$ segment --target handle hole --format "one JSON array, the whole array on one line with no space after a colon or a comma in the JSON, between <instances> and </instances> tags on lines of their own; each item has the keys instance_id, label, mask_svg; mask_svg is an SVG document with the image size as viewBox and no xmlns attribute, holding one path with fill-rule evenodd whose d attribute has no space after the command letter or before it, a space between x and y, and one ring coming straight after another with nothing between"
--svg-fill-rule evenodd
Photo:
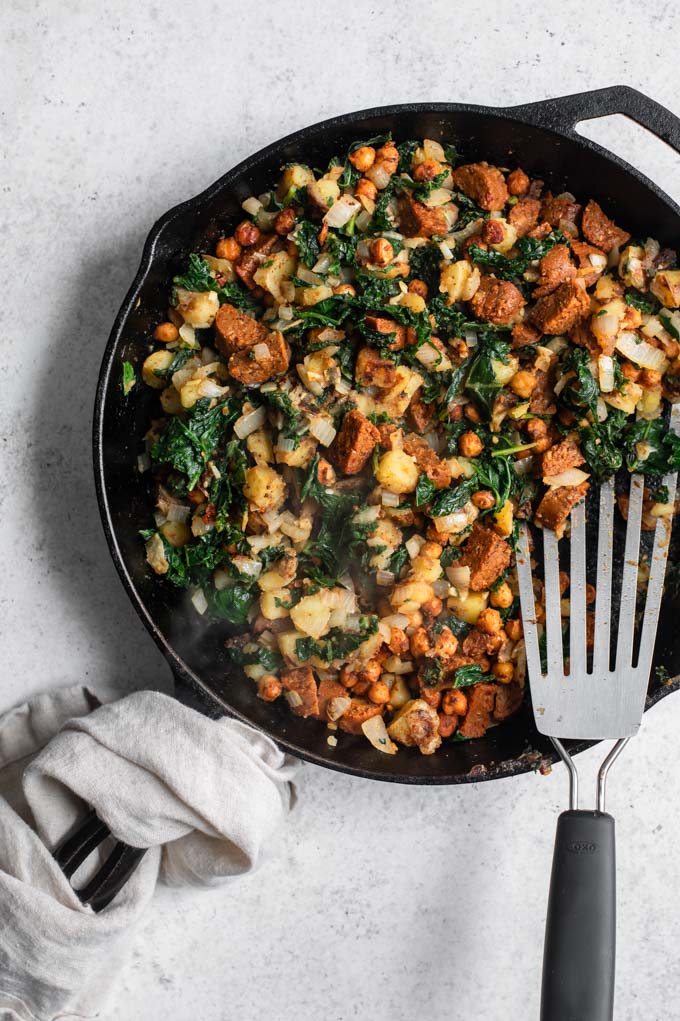
<instances>
[{"instance_id":1,"label":"handle hole","mask_svg":"<svg viewBox=\"0 0 680 1021\"><path fill-rule=\"evenodd\" d=\"M620 113L581 122L575 128L577 133L613 152L641 171L678 202L680 202L680 187L678 183L678 155L663 142L647 130L629 118Z\"/></svg>"}]
</instances>

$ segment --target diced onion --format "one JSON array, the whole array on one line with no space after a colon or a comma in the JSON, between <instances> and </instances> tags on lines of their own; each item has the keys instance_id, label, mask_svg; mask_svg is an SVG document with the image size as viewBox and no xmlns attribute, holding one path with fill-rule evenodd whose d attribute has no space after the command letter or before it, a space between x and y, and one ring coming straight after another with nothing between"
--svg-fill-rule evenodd
<instances>
[{"instance_id":1,"label":"diced onion","mask_svg":"<svg viewBox=\"0 0 680 1021\"><path fill-rule=\"evenodd\" d=\"M226 570L219 568L213 573L213 584L217 591L221 591L228 587L233 582L230 575Z\"/></svg>"},{"instance_id":2,"label":"diced onion","mask_svg":"<svg viewBox=\"0 0 680 1021\"><path fill-rule=\"evenodd\" d=\"M393 585L395 581L395 574L392 572L384 570L378 570L376 573L376 584L381 587L389 587Z\"/></svg>"},{"instance_id":3,"label":"diced onion","mask_svg":"<svg viewBox=\"0 0 680 1021\"><path fill-rule=\"evenodd\" d=\"M442 598L449 595L449 582L445 579L437 579L432 585L435 596Z\"/></svg>"},{"instance_id":4,"label":"diced onion","mask_svg":"<svg viewBox=\"0 0 680 1021\"><path fill-rule=\"evenodd\" d=\"M595 325L598 336L609 337L613 337L617 334L619 326L619 316L614 313L605 313L604 315L596 317Z\"/></svg>"},{"instance_id":5,"label":"diced onion","mask_svg":"<svg viewBox=\"0 0 680 1021\"><path fill-rule=\"evenodd\" d=\"M238 418L234 424L234 432L239 439L244 439L263 425L266 419L266 410L263 405L250 411Z\"/></svg>"},{"instance_id":6,"label":"diced onion","mask_svg":"<svg viewBox=\"0 0 680 1021\"><path fill-rule=\"evenodd\" d=\"M347 380L340 376L334 383L334 388L336 392L340 394L345 396L351 392L351 383Z\"/></svg>"},{"instance_id":7,"label":"diced onion","mask_svg":"<svg viewBox=\"0 0 680 1021\"><path fill-rule=\"evenodd\" d=\"M377 521L380 515L380 509L376 504L365 508L354 515L353 520L355 524L365 524Z\"/></svg>"},{"instance_id":8,"label":"diced onion","mask_svg":"<svg viewBox=\"0 0 680 1021\"><path fill-rule=\"evenodd\" d=\"M390 628L394 628L405 629L409 623L409 619L405 614L395 613L387 616L381 619L380 623L386 625Z\"/></svg>"},{"instance_id":9,"label":"diced onion","mask_svg":"<svg viewBox=\"0 0 680 1021\"><path fill-rule=\"evenodd\" d=\"M335 438L337 432L333 425L331 419L320 416L311 421L309 430L310 434L324 446L329 446Z\"/></svg>"},{"instance_id":10,"label":"diced onion","mask_svg":"<svg viewBox=\"0 0 680 1021\"><path fill-rule=\"evenodd\" d=\"M323 253L312 268L312 272L320 274L326 274L332 262L331 254Z\"/></svg>"},{"instance_id":11,"label":"diced onion","mask_svg":"<svg viewBox=\"0 0 680 1021\"><path fill-rule=\"evenodd\" d=\"M197 612L201 615L205 613L208 607L208 602L206 596L201 588L195 588L191 594L191 601Z\"/></svg>"},{"instance_id":12,"label":"diced onion","mask_svg":"<svg viewBox=\"0 0 680 1021\"><path fill-rule=\"evenodd\" d=\"M333 735L332 734L327 737L327 744L331 747L336 747L338 743L338 738Z\"/></svg>"},{"instance_id":13,"label":"diced onion","mask_svg":"<svg viewBox=\"0 0 680 1021\"><path fill-rule=\"evenodd\" d=\"M138 455L137 462L137 468L139 473L142 474L150 468L151 463L149 455L147 453L143 453Z\"/></svg>"},{"instance_id":14,"label":"diced onion","mask_svg":"<svg viewBox=\"0 0 680 1021\"><path fill-rule=\"evenodd\" d=\"M288 703L291 708L296 708L302 705L303 699L297 691L285 691L285 697Z\"/></svg>"},{"instance_id":15,"label":"diced onion","mask_svg":"<svg viewBox=\"0 0 680 1021\"><path fill-rule=\"evenodd\" d=\"M600 355L598 358L598 372L600 391L608 393L615 389L615 378L613 357L607 355Z\"/></svg>"},{"instance_id":16,"label":"diced onion","mask_svg":"<svg viewBox=\"0 0 680 1021\"><path fill-rule=\"evenodd\" d=\"M400 495L388 490L383 490L381 494L381 502L384 507L398 507L400 503Z\"/></svg>"},{"instance_id":17,"label":"diced onion","mask_svg":"<svg viewBox=\"0 0 680 1021\"><path fill-rule=\"evenodd\" d=\"M557 397L562 391L569 383L571 379L575 378L575 373L571 372L567 372L560 377L555 384L554 389L554 393Z\"/></svg>"},{"instance_id":18,"label":"diced onion","mask_svg":"<svg viewBox=\"0 0 680 1021\"><path fill-rule=\"evenodd\" d=\"M414 535L405 543L405 546L409 555L410 559L413 559L419 555L420 551L426 540L422 536Z\"/></svg>"},{"instance_id":19,"label":"diced onion","mask_svg":"<svg viewBox=\"0 0 680 1021\"><path fill-rule=\"evenodd\" d=\"M589 479L589 474L578 468L570 468L562 472L552 476L543 476L543 483L553 489L560 488L564 486L578 486Z\"/></svg>"},{"instance_id":20,"label":"diced onion","mask_svg":"<svg viewBox=\"0 0 680 1021\"><path fill-rule=\"evenodd\" d=\"M663 351L638 338L636 334L631 332L624 332L617 338L616 349L627 358L644 369L654 370L663 373L668 365L668 359Z\"/></svg>"},{"instance_id":21,"label":"diced onion","mask_svg":"<svg viewBox=\"0 0 680 1021\"><path fill-rule=\"evenodd\" d=\"M190 507L175 503L171 503L167 509L166 520L174 522L178 522L182 523L186 522L191 512Z\"/></svg>"},{"instance_id":22,"label":"diced onion","mask_svg":"<svg viewBox=\"0 0 680 1021\"><path fill-rule=\"evenodd\" d=\"M231 562L242 575L255 578L259 576L262 570L262 564L259 560L255 560L243 555L236 555L231 558Z\"/></svg>"},{"instance_id":23,"label":"diced onion","mask_svg":"<svg viewBox=\"0 0 680 1021\"><path fill-rule=\"evenodd\" d=\"M592 266L596 268L604 268L607 263L607 257L603 255L593 253L589 255L589 260Z\"/></svg>"},{"instance_id":24,"label":"diced onion","mask_svg":"<svg viewBox=\"0 0 680 1021\"><path fill-rule=\"evenodd\" d=\"M432 190L425 200L424 204L429 208L438 208L447 204L451 201L451 191L442 187Z\"/></svg>"},{"instance_id":25,"label":"diced onion","mask_svg":"<svg viewBox=\"0 0 680 1021\"><path fill-rule=\"evenodd\" d=\"M213 531L215 527L214 522L208 522L204 521L202 516L199 514L192 519L191 528L192 533L195 537L199 537L208 534Z\"/></svg>"},{"instance_id":26,"label":"diced onion","mask_svg":"<svg viewBox=\"0 0 680 1021\"><path fill-rule=\"evenodd\" d=\"M465 511L458 511L447 515L436 517L432 519L436 530L443 533L446 532L457 533L463 530L468 524L468 516Z\"/></svg>"},{"instance_id":27,"label":"diced onion","mask_svg":"<svg viewBox=\"0 0 680 1021\"><path fill-rule=\"evenodd\" d=\"M384 662L384 669L396 675L401 675L409 673L413 670L413 663L410 661L403 661L397 656L390 656Z\"/></svg>"},{"instance_id":28,"label":"diced onion","mask_svg":"<svg viewBox=\"0 0 680 1021\"><path fill-rule=\"evenodd\" d=\"M242 203L242 209L248 214L252 216L256 216L262 207L262 203L258 198L251 196Z\"/></svg>"},{"instance_id":29,"label":"diced onion","mask_svg":"<svg viewBox=\"0 0 680 1021\"><path fill-rule=\"evenodd\" d=\"M268 344L261 342L254 345L252 349L253 356L258 363L262 363L268 359L270 355Z\"/></svg>"},{"instance_id":30,"label":"diced onion","mask_svg":"<svg viewBox=\"0 0 680 1021\"><path fill-rule=\"evenodd\" d=\"M449 246L445 241L439 243L439 248L443 257L448 260L452 260L454 256L453 252Z\"/></svg>"},{"instance_id":31,"label":"diced onion","mask_svg":"<svg viewBox=\"0 0 680 1021\"><path fill-rule=\"evenodd\" d=\"M432 369L443 361L443 355L437 348L432 345L425 343L420 346L416 352L415 358L428 369Z\"/></svg>"},{"instance_id":32,"label":"diced onion","mask_svg":"<svg viewBox=\"0 0 680 1021\"><path fill-rule=\"evenodd\" d=\"M300 264L296 271L297 278L307 284L313 286L317 286L323 283L323 279L318 275L305 267L304 265Z\"/></svg>"},{"instance_id":33,"label":"diced onion","mask_svg":"<svg viewBox=\"0 0 680 1021\"><path fill-rule=\"evenodd\" d=\"M471 573L470 567L461 565L454 562L454 563L445 569L448 580L452 586L456 588L460 596L466 596L469 589Z\"/></svg>"},{"instance_id":34,"label":"diced onion","mask_svg":"<svg viewBox=\"0 0 680 1021\"><path fill-rule=\"evenodd\" d=\"M183 323L179 330L179 334L184 347L195 349L199 348L200 345L196 339L194 327L188 323Z\"/></svg>"},{"instance_id":35,"label":"diced onion","mask_svg":"<svg viewBox=\"0 0 680 1021\"><path fill-rule=\"evenodd\" d=\"M381 715L375 715L362 723L361 726L362 731L373 747L377 750L386 754L396 754L397 750L397 745L392 742L388 735L384 720Z\"/></svg>"},{"instance_id":36,"label":"diced onion","mask_svg":"<svg viewBox=\"0 0 680 1021\"><path fill-rule=\"evenodd\" d=\"M297 449L299 442L299 437L286 437L282 435L279 435L276 446L279 451L286 452L290 452Z\"/></svg>"},{"instance_id":37,"label":"diced onion","mask_svg":"<svg viewBox=\"0 0 680 1021\"><path fill-rule=\"evenodd\" d=\"M323 222L330 227L337 228L344 227L361 208L361 202L349 195L342 195L330 208L323 217Z\"/></svg>"},{"instance_id":38,"label":"diced onion","mask_svg":"<svg viewBox=\"0 0 680 1021\"><path fill-rule=\"evenodd\" d=\"M387 172L382 163L374 164L374 165L367 170L365 175L375 186L379 190L384 190L389 184L392 176Z\"/></svg>"},{"instance_id":39,"label":"diced onion","mask_svg":"<svg viewBox=\"0 0 680 1021\"><path fill-rule=\"evenodd\" d=\"M328 704L326 712L329 719L334 722L341 718L343 714L347 711L351 705L351 698L342 696L331 698Z\"/></svg>"},{"instance_id":40,"label":"diced onion","mask_svg":"<svg viewBox=\"0 0 680 1021\"><path fill-rule=\"evenodd\" d=\"M366 230L372 219L373 213L366 210L364 210L357 215L356 224L357 229L362 232Z\"/></svg>"}]
</instances>

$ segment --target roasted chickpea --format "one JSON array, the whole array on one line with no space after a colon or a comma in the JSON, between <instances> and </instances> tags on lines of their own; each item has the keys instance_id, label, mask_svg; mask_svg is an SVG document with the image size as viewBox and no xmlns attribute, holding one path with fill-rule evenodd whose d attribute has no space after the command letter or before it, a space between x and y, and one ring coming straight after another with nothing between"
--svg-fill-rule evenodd
<instances>
[{"instance_id":1,"label":"roasted chickpea","mask_svg":"<svg viewBox=\"0 0 680 1021\"><path fill-rule=\"evenodd\" d=\"M424 299L426 299L428 294L428 288L424 281L418 279L414 279L408 283L408 292L418 295Z\"/></svg>"},{"instance_id":2,"label":"roasted chickpea","mask_svg":"<svg viewBox=\"0 0 680 1021\"><path fill-rule=\"evenodd\" d=\"M424 159L413 171L413 180L420 182L427 182L433 180L436 176L442 172L442 167L438 160L432 159Z\"/></svg>"},{"instance_id":3,"label":"roasted chickpea","mask_svg":"<svg viewBox=\"0 0 680 1021\"><path fill-rule=\"evenodd\" d=\"M455 715L459 716L463 715L467 712L468 704L467 697L463 691L459 689L449 689L444 694L442 700L442 711L447 715Z\"/></svg>"},{"instance_id":4,"label":"roasted chickpea","mask_svg":"<svg viewBox=\"0 0 680 1021\"><path fill-rule=\"evenodd\" d=\"M282 210L278 213L274 222L274 227L277 234L281 236L285 236L292 231L295 224L296 217L294 209L289 207Z\"/></svg>"},{"instance_id":5,"label":"roasted chickpea","mask_svg":"<svg viewBox=\"0 0 680 1021\"><path fill-rule=\"evenodd\" d=\"M490 219L484 222L482 230L482 238L487 245L497 245L502 243L505 235L503 224L497 220Z\"/></svg>"},{"instance_id":6,"label":"roasted chickpea","mask_svg":"<svg viewBox=\"0 0 680 1021\"><path fill-rule=\"evenodd\" d=\"M366 695L370 687L370 683L360 677L358 677L357 681L352 690L353 695L362 696Z\"/></svg>"},{"instance_id":7,"label":"roasted chickpea","mask_svg":"<svg viewBox=\"0 0 680 1021\"><path fill-rule=\"evenodd\" d=\"M337 295L340 294L348 294L352 296L356 296L356 289L350 284L346 283L344 284L340 284L333 288L333 293Z\"/></svg>"},{"instance_id":8,"label":"roasted chickpea","mask_svg":"<svg viewBox=\"0 0 680 1021\"><path fill-rule=\"evenodd\" d=\"M408 654L410 646L408 637L401 628L391 627L390 634L389 649L394 655L401 656Z\"/></svg>"},{"instance_id":9,"label":"roasted chickpea","mask_svg":"<svg viewBox=\"0 0 680 1021\"><path fill-rule=\"evenodd\" d=\"M477 434L468 430L460 436L458 442L458 449L461 455L468 457L474 457L479 455L483 449L483 442Z\"/></svg>"},{"instance_id":10,"label":"roasted chickpea","mask_svg":"<svg viewBox=\"0 0 680 1021\"><path fill-rule=\"evenodd\" d=\"M543 605L539 603L535 603L535 619L537 623L542 623L545 619L545 609Z\"/></svg>"},{"instance_id":11,"label":"roasted chickpea","mask_svg":"<svg viewBox=\"0 0 680 1021\"><path fill-rule=\"evenodd\" d=\"M237 260L241 254L241 246L234 237L226 237L219 240L216 246L216 257L233 261Z\"/></svg>"},{"instance_id":12,"label":"roasted chickpea","mask_svg":"<svg viewBox=\"0 0 680 1021\"><path fill-rule=\"evenodd\" d=\"M431 647L429 635L425 628L419 626L410 637L410 649L411 653L416 659L424 656L429 652Z\"/></svg>"},{"instance_id":13,"label":"roasted chickpea","mask_svg":"<svg viewBox=\"0 0 680 1021\"><path fill-rule=\"evenodd\" d=\"M480 490L472 494L471 501L478 509L483 510L489 509L495 505L495 498L492 492L485 490Z\"/></svg>"},{"instance_id":14,"label":"roasted chickpea","mask_svg":"<svg viewBox=\"0 0 680 1021\"><path fill-rule=\"evenodd\" d=\"M510 683L514 674L514 665L510 662L497 662L493 664L491 669L494 676L500 683Z\"/></svg>"},{"instance_id":15,"label":"roasted chickpea","mask_svg":"<svg viewBox=\"0 0 680 1021\"><path fill-rule=\"evenodd\" d=\"M508 637L511 641L518 641L523 635L523 626L521 620L517 618L505 620L505 630Z\"/></svg>"},{"instance_id":16,"label":"roasted chickpea","mask_svg":"<svg viewBox=\"0 0 680 1021\"><path fill-rule=\"evenodd\" d=\"M507 178L507 187L510 194L518 196L523 194L528 190L530 182L528 175L518 167L510 173Z\"/></svg>"},{"instance_id":17,"label":"roasted chickpea","mask_svg":"<svg viewBox=\"0 0 680 1021\"><path fill-rule=\"evenodd\" d=\"M265 701L271 702L278 698L282 692L282 686L278 678L274 675L264 675L257 681L258 697Z\"/></svg>"},{"instance_id":18,"label":"roasted chickpea","mask_svg":"<svg viewBox=\"0 0 680 1021\"><path fill-rule=\"evenodd\" d=\"M448 412L448 417L451 422L455 422L460 421L463 417L463 407L460 405L451 406Z\"/></svg>"},{"instance_id":19,"label":"roasted chickpea","mask_svg":"<svg viewBox=\"0 0 680 1021\"><path fill-rule=\"evenodd\" d=\"M470 402L465 406L464 411L465 417L474 424L479 424L481 421L481 415L474 404Z\"/></svg>"},{"instance_id":20,"label":"roasted chickpea","mask_svg":"<svg viewBox=\"0 0 680 1021\"><path fill-rule=\"evenodd\" d=\"M355 189L355 195L356 199L365 198L375 202L377 195L377 187L367 178L361 178L357 183Z\"/></svg>"},{"instance_id":21,"label":"roasted chickpea","mask_svg":"<svg viewBox=\"0 0 680 1021\"><path fill-rule=\"evenodd\" d=\"M522 398L529 398L537 384L537 377L533 373L526 370L519 370L510 380L510 388L516 395Z\"/></svg>"},{"instance_id":22,"label":"roasted chickpea","mask_svg":"<svg viewBox=\"0 0 680 1021\"><path fill-rule=\"evenodd\" d=\"M566 592L569 587L570 583L570 579L568 574L563 571L559 571L559 586L560 594L562 595Z\"/></svg>"},{"instance_id":23,"label":"roasted chickpea","mask_svg":"<svg viewBox=\"0 0 680 1021\"><path fill-rule=\"evenodd\" d=\"M585 587L585 600L587 605L590 605L595 602L596 596L596 591L595 587L591 584L587 583Z\"/></svg>"},{"instance_id":24,"label":"roasted chickpea","mask_svg":"<svg viewBox=\"0 0 680 1021\"><path fill-rule=\"evenodd\" d=\"M236 229L234 235L237 242L242 246L247 247L255 245L260 239L261 233L256 224L246 220L241 223Z\"/></svg>"},{"instance_id":25,"label":"roasted chickpea","mask_svg":"<svg viewBox=\"0 0 680 1021\"><path fill-rule=\"evenodd\" d=\"M391 143L386 143L375 152L375 163L381 165L386 172L391 175L395 173L398 167L399 161L399 154L397 148Z\"/></svg>"},{"instance_id":26,"label":"roasted chickpea","mask_svg":"<svg viewBox=\"0 0 680 1021\"><path fill-rule=\"evenodd\" d=\"M429 600L421 605L421 610L425 617L433 620L443 611L443 603L441 599L435 596L434 596Z\"/></svg>"},{"instance_id":27,"label":"roasted chickpea","mask_svg":"<svg viewBox=\"0 0 680 1021\"><path fill-rule=\"evenodd\" d=\"M504 581L496 590L491 592L490 597L490 602L492 606L501 609L509 608L513 602L513 594L509 585Z\"/></svg>"},{"instance_id":28,"label":"roasted chickpea","mask_svg":"<svg viewBox=\"0 0 680 1021\"><path fill-rule=\"evenodd\" d=\"M382 665L376 659L370 659L359 672L359 680L367 682L370 686L379 679L383 671Z\"/></svg>"},{"instance_id":29,"label":"roasted chickpea","mask_svg":"<svg viewBox=\"0 0 680 1021\"><path fill-rule=\"evenodd\" d=\"M379 705L383 705L390 701L390 690L387 684L381 681L376 681L369 687L368 694L368 699L374 704Z\"/></svg>"},{"instance_id":30,"label":"roasted chickpea","mask_svg":"<svg viewBox=\"0 0 680 1021\"><path fill-rule=\"evenodd\" d=\"M647 388L655 388L661 385L662 375L659 371L654 370L644 369L641 374L638 381L641 386Z\"/></svg>"},{"instance_id":31,"label":"roasted chickpea","mask_svg":"<svg viewBox=\"0 0 680 1021\"><path fill-rule=\"evenodd\" d=\"M320 483L325 486L331 486L336 480L336 474L333 467L325 458L321 457L319 460L317 470L317 478Z\"/></svg>"},{"instance_id":32,"label":"roasted chickpea","mask_svg":"<svg viewBox=\"0 0 680 1021\"><path fill-rule=\"evenodd\" d=\"M404 614L408 617L408 622L407 629L417 629L421 627L423 623L423 617L420 610L415 610L408 614Z\"/></svg>"},{"instance_id":33,"label":"roasted chickpea","mask_svg":"<svg viewBox=\"0 0 680 1021\"><path fill-rule=\"evenodd\" d=\"M438 658L444 660L450 660L455 656L458 648L458 639L448 627L443 627L440 633L436 636L435 643L432 650L432 654Z\"/></svg>"},{"instance_id":34,"label":"roasted chickpea","mask_svg":"<svg viewBox=\"0 0 680 1021\"><path fill-rule=\"evenodd\" d=\"M469 354L469 348L465 340L461 338L457 338L450 341L450 346L458 358L462 360L466 359Z\"/></svg>"},{"instance_id":35,"label":"roasted chickpea","mask_svg":"<svg viewBox=\"0 0 680 1021\"><path fill-rule=\"evenodd\" d=\"M391 262L394 256L394 251L392 245L387 239L382 238L378 238L370 243L370 250L372 262L380 266L386 266Z\"/></svg>"},{"instance_id":36,"label":"roasted chickpea","mask_svg":"<svg viewBox=\"0 0 680 1021\"><path fill-rule=\"evenodd\" d=\"M446 715L440 712L439 717L439 721L438 732L440 737L443 738L451 737L456 731L458 724L458 718L454 715Z\"/></svg>"},{"instance_id":37,"label":"roasted chickpea","mask_svg":"<svg viewBox=\"0 0 680 1021\"><path fill-rule=\"evenodd\" d=\"M498 610L490 607L484 609L480 614L476 623L477 629L483 633L489 635L496 635L502 628L502 619Z\"/></svg>"},{"instance_id":38,"label":"roasted chickpea","mask_svg":"<svg viewBox=\"0 0 680 1021\"><path fill-rule=\"evenodd\" d=\"M153 335L154 339L162 343L171 343L177 340L179 336L178 328L172 322L165 322L158 325L155 329Z\"/></svg>"},{"instance_id":39,"label":"roasted chickpea","mask_svg":"<svg viewBox=\"0 0 680 1021\"><path fill-rule=\"evenodd\" d=\"M359 679L357 674L351 670L348 666L344 666L340 672L339 681L346 689L354 689Z\"/></svg>"},{"instance_id":40,"label":"roasted chickpea","mask_svg":"<svg viewBox=\"0 0 680 1021\"><path fill-rule=\"evenodd\" d=\"M371 146L361 146L353 151L348 157L350 162L359 172L363 173L373 165L376 159L376 150Z\"/></svg>"}]
</instances>

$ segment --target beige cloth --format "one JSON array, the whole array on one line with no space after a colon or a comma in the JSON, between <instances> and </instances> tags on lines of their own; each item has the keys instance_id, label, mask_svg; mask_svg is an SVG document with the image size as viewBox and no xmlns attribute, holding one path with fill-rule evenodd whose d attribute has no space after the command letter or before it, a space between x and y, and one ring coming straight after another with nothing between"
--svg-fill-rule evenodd
<instances>
[{"instance_id":1,"label":"beige cloth","mask_svg":"<svg viewBox=\"0 0 680 1021\"><path fill-rule=\"evenodd\" d=\"M45 1021L96 1016L124 956L130 930L152 896L158 878L173 885L212 886L258 868L292 804L295 763L269 739L235 720L213 721L158 692L139 692L91 709L111 697L79 686L40 696L0 717L0 1018L4 1021ZM84 811L83 801L94 809L116 837L133 846L150 848L126 886L105 910L97 914L81 904L50 853Z\"/></svg>"}]
</instances>

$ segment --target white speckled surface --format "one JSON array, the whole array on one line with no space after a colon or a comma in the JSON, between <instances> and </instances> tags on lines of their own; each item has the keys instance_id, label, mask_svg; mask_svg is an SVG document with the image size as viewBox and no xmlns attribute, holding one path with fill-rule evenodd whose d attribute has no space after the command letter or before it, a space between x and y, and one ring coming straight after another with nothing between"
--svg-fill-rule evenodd
<instances>
[{"instance_id":1,"label":"white speckled surface","mask_svg":"<svg viewBox=\"0 0 680 1021\"><path fill-rule=\"evenodd\" d=\"M90 462L90 414L97 369L111 320L134 273L148 227L166 208L200 190L248 153L300 125L355 108L407 100L459 100L506 105L622 82L636 86L676 110L678 14L671 4L605 0L588 22L581 2L551 0L522 9L488 2L467 6L444 2L343 3L327 9L306 0L288 5L195 1L189 5L8 0L3 6L0 256L3 302L0 421L3 454L0 706L5 707L42 688L90 676L132 687L169 684L167 669L133 612L111 567L97 516ZM502 1021L536 1018L544 913L555 816L567 799L563 772L451 789L410 789L373 784L309 767L303 773L300 801L277 860L242 885L202 894L161 890L134 938L131 957L105 1021L264 1019L283 1021L405 1021L413 1017ZM674 864L680 829L676 811L680 696L655 709L612 777L609 806L618 819L620 885L617 1021L677 1019L679 916ZM615 120L584 128L655 177L678 201L678 158L640 129ZM597 761L591 752L578 761L586 777Z\"/></svg>"}]
</instances>

